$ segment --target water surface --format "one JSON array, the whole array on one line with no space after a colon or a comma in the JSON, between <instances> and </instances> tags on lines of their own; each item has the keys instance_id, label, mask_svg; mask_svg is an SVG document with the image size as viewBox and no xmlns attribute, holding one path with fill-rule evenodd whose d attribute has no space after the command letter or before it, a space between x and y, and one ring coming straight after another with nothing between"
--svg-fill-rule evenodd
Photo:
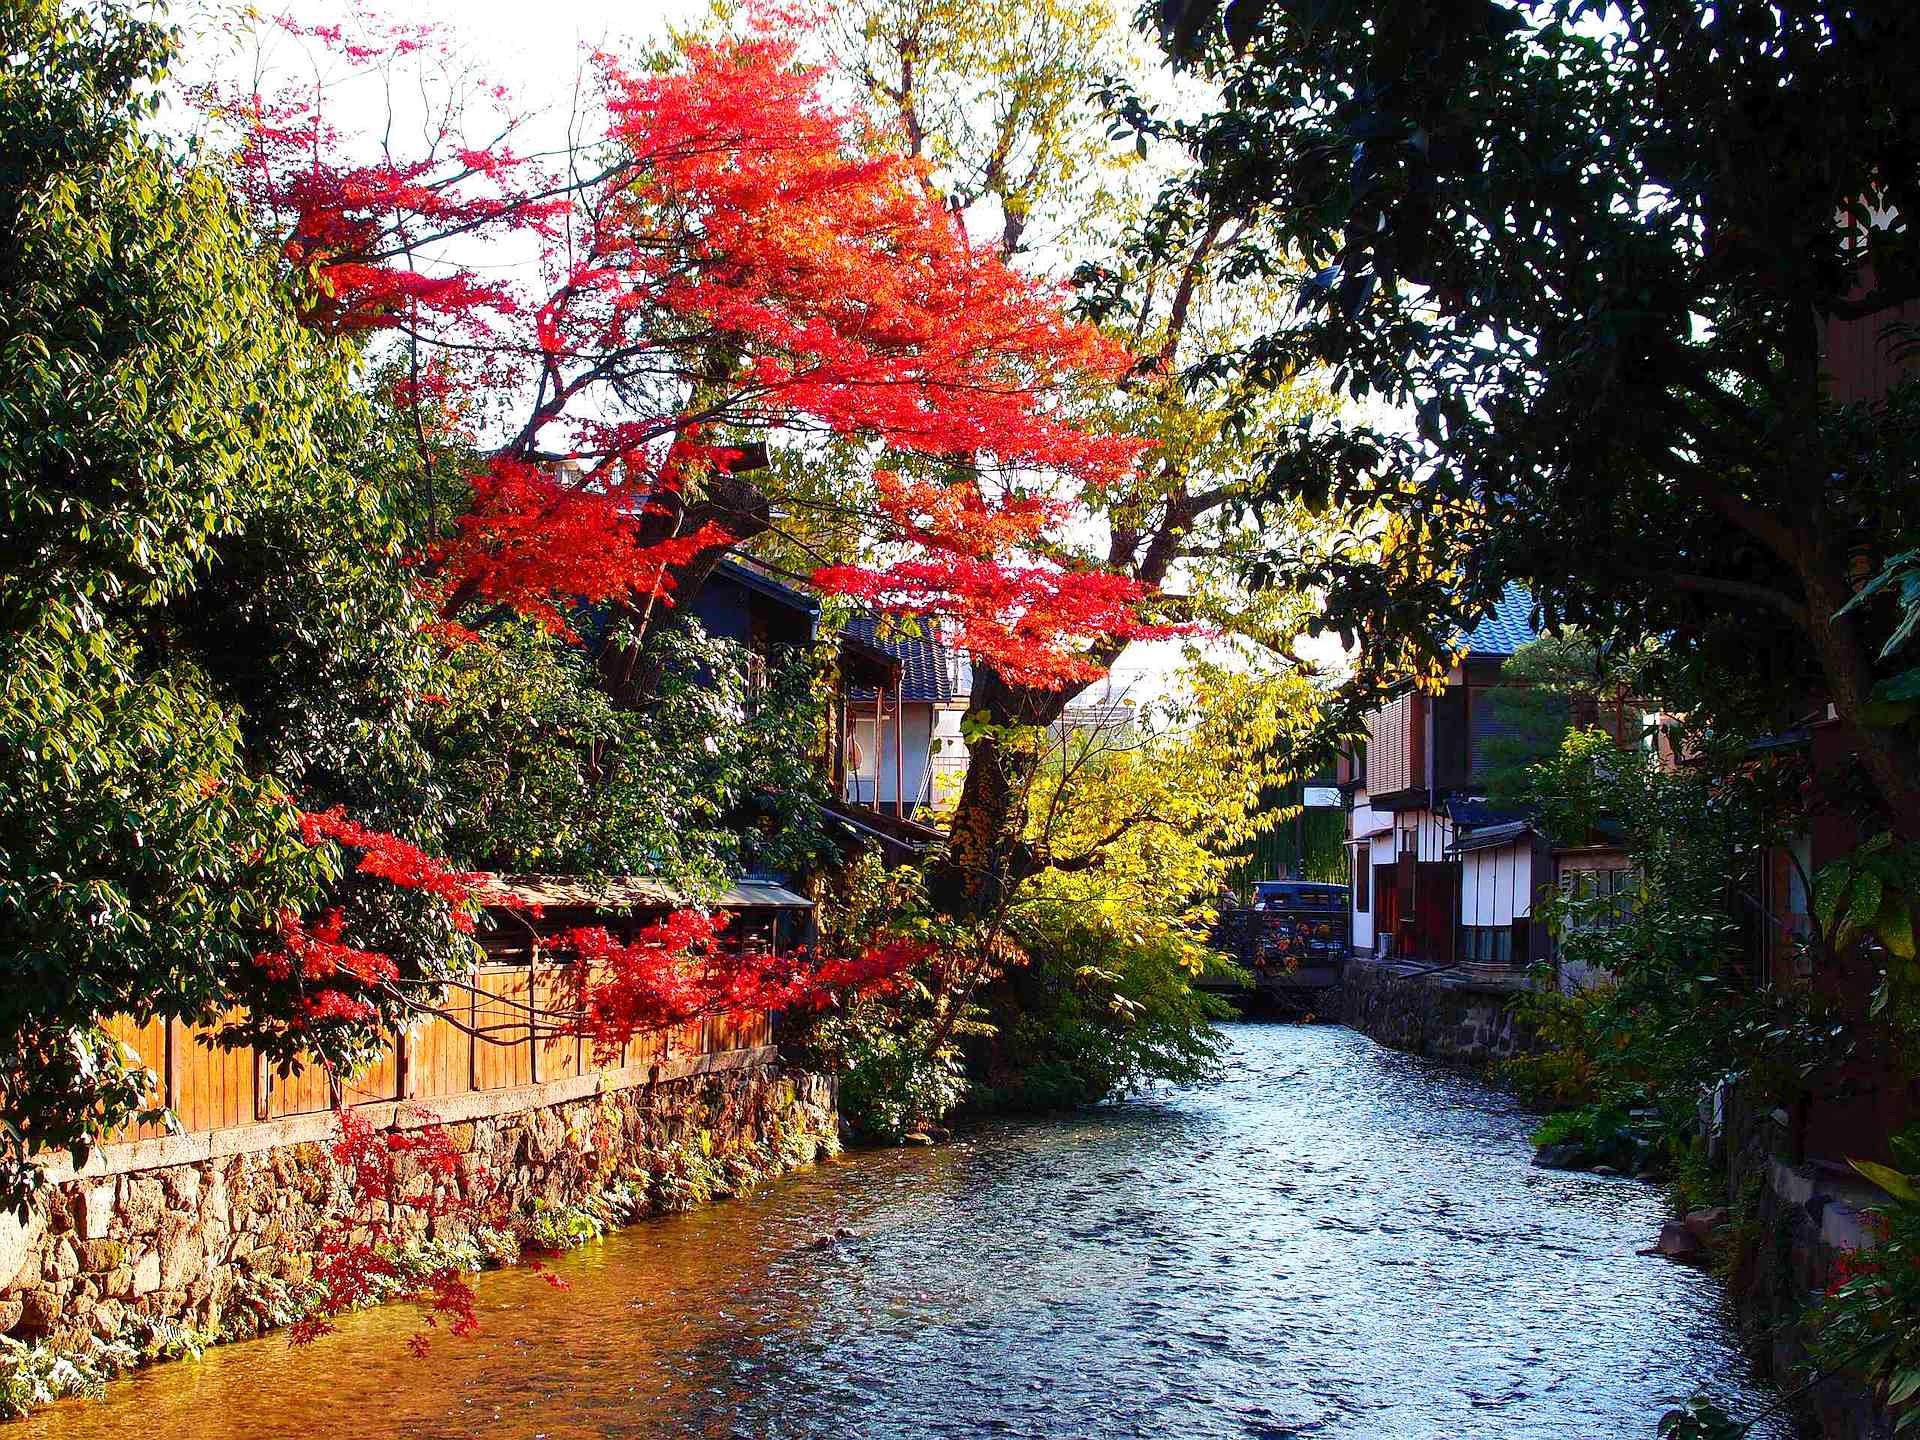
<instances>
[{"instance_id":1,"label":"water surface","mask_svg":"<svg viewBox=\"0 0 1920 1440\"><path fill-rule=\"evenodd\" d=\"M307 1351L274 1336L133 1376L100 1405L65 1404L0 1436L359 1440L369 1437L804 1437L808 1440L959 1436L1565 1440L1651 1438L1659 1412L1705 1383L1742 1415L1761 1408L1709 1276L1638 1254L1664 1215L1659 1195L1631 1181L1530 1169L1526 1114L1486 1086L1330 1027L1232 1026L1229 1078L1055 1121L994 1124L937 1149L855 1154L779 1182L744 1200L639 1225L553 1264L572 1287L562 1292L521 1270L481 1278L482 1336L436 1342L424 1361L403 1349L415 1321L400 1307L360 1315Z\"/></svg>"}]
</instances>

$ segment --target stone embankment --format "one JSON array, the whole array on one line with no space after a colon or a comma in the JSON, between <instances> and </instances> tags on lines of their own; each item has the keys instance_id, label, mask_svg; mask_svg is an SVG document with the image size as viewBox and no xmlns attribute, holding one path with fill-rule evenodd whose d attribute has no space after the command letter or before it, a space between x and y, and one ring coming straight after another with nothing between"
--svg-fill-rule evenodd
<instances>
[{"instance_id":1,"label":"stone embankment","mask_svg":"<svg viewBox=\"0 0 1920 1440\"><path fill-rule=\"evenodd\" d=\"M1513 1015L1511 1003L1522 978L1474 976L1456 969L1435 969L1407 963L1355 958L1344 967L1337 1014L1344 1024L1391 1048L1450 1062L1484 1066L1523 1052L1532 1040Z\"/></svg>"},{"instance_id":2,"label":"stone embankment","mask_svg":"<svg viewBox=\"0 0 1920 1440\"><path fill-rule=\"evenodd\" d=\"M1737 1096L1728 1105L1728 1123L1717 1138L1735 1205L1731 1252L1726 1263L1731 1298L1750 1341L1754 1360L1782 1389L1798 1391L1795 1404L1806 1434L1825 1440L1893 1440L1896 1420L1864 1384L1845 1374L1821 1376L1810 1352L1806 1316L1834 1277L1839 1258L1876 1243L1869 1207L1885 1199L1857 1175L1835 1164L1789 1159L1785 1113L1742 1113Z\"/></svg>"},{"instance_id":3,"label":"stone embankment","mask_svg":"<svg viewBox=\"0 0 1920 1440\"><path fill-rule=\"evenodd\" d=\"M78 1171L58 1171L25 1220L0 1220L0 1328L15 1338L75 1352L103 1341L144 1340L175 1329L209 1341L254 1333L295 1318L312 1266L308 1245L338 1200L342 1179L329 1151L336 1122L322 1114L105 1147ZM508 1253L523 1239L537 1242L539 1220L591 1202L613 1182L621 1185L623 1215L679 1207L808 1161L838 1142L832 1082L781 1068L768 1049L733 1052L504 1090L358 1107L379 1128L415 1128L439 1120L459 1149L462 1185L483 1185ZM419 1239L473 1243L474 1236L429 1236Z\"/></svg>"}]
</instances>

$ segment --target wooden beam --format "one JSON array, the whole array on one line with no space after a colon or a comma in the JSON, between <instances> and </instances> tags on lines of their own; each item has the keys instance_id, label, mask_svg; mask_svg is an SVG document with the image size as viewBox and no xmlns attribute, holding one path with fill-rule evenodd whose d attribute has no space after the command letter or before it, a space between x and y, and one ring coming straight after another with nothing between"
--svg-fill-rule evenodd
<instances>
[{"instance_id":1,"label":"wooden beam","mask_svg":"<svg viewBox=\"0 0 1920 1440\"><path fill-rule=\"evenodd\" d=\"M894 708L894 740L895 798L894 807L896 819L904 819L903 744L904 719L903 706L904 687L902 679L897 677L895 683Z\"/></svg>"}]
</instances>

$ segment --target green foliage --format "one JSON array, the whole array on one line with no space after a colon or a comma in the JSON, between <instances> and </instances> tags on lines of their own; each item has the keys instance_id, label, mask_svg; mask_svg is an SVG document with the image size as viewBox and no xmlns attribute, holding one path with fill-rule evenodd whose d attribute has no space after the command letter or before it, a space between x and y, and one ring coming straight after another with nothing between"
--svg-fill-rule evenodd
<instances>
[{"instance_id":1,"label":"green foliage","mask_svg":"<svg viewBox=\"0 0 1920 1440\"><path fill-rule=\"evenodd\" d=\"M212 1018L281 909L307 909L332 879L326 858L298 843L288 784L247 749L248 718L208 652L175 622L175 613L272 507L303 488L328 492L322 453L337 411L353 409L343 364L299 330L218 176L176 164L139 129L170 39L132 11L33 3L8 10L0 137L8 179L0 203L0 607L0 968L8 977L0 1018L6 1069L0 1190L15 1198L33 1178L28 1159L38 1148L83 1147L127 1114L139 1087L95 1022L112 1013Z\"/></svg>"},{"instance_id":2,"label":"green foliage","mask_svg":"<svg viewBox=\"0 0 1920 1440\"><path fill-rule=\"evenodd\" d=\"M1657 1433L1661 1440L1744 1440L1751 1432L1751 1424L1734 1421L1720 1406L1703 1396L1693 1396L1683 1407L1666 1412L1660 1419Z\"/></svg>"},{"instance_id":3,"label":"green foliage","mask_svg":"<svg viewBox=\"0 0 1920 1440\"><path fill-rule=\"evenodd\" d=\"M1141 237L1162 261L1184 253L1219 215L1245 224L1219 259L1225 273L1288 286L1298 302L1215 366L1279 383L1318 361L1334 367L1334 389L1404 413L1410 431L1376 423L1366 408L1323 418L1274 446L1247 503L1273 513L1300 500L1339 514L1386 510L1405 528L1408 565L1357 544L1330 556L1306 554L1276 525L1268 575L1325 589L1329 624L1368 638L1355 675L1372 679L1398 637L1434 658L1470 609L1525 581L1547 614L1604 640L1664 637L1668 677L1692 676L1695 719L1757 733L1773 712L1821 693L1850 721L1877 722L1867 697L1910 674L1885 648L1903 630L1895 580L1833 622L1852 595L1856 557L1906 556L1920 542L1914 385L1843 406L1842 344L1884 347L1920 262L1920 232L1884 218L1913 212L1914 138L1920 107L1906 59L1920 41L1920 8L1896 4L1735 0L1706 12L1632 0L1598 10L1591 3L1302 5L1263 0L1160 0L1147 6L1175 53L1215 87L1200 114L1121 93L1125 121L1191 155ZM1859 756L1877 797L1910 833L1920 826L1920 769L1910 712L1899 735L1863 735Z\"/></svg>"},{"instance_id":4,"label":"green foliage","mask_svg":"<svg viewBox=\"0 0 1920 1440\"><path fill-rule=\"evenodd\" d=\"M1537 1046L1500 1063L1495 1074L1531 1105L1545 1108L1582 1107L1599 1100L1603 1069L1594 1047L1605 1021L1602 1014L1612 1005L1612 982L1601 982L1566 992L1556 985L1537 986L1517 996L1513 1004L1516 1020L1537 1038Z\"/></svg>"},{"instance_id":5,"label":"green foliage","mask_svg":"<svg viewBox=\"0 0 1920 1440\"><path fill-rule=\"evenodd\" d=\"M101 1398L109 1381L137 1365L141 1358L138 1349L125 1341L107 1342L92 1336L80 1350L64 1349L43 1341L31 1344L0 1336L0 1417L17 1418L55 1401L72 1397Z\"/></svg>"},{"instance_id":6,"label":"green foliage","mask_svg":"<svg viewBox=\"0 0 1920 1440\"><path fill-rule=\"evenodd\" d=\"M1627 748L1639 743L1643 689L1656 652L1643 645L1618 654L1576 631L1543 635L1520 647L1501 667L1501 686L1485 694L1495 722L1485 743L1488 797L1500 804L1524 805L1532 803L1532 767L1552 760L1571 728L1590 730L1596 739L1607 736ZM1551 814L1543 817L1550 834L1564 843L1587 842L1595 815Z\"/></svg>"},{"instance_id":7,"label":"green foliage","mask_svg":"<svg viewBox=\"0 0 1920 1440\"><path fill-rule=\"evenodd\" d=\"M1890 663L1920 636L1920 549L1911 549L1890 557L1882 568L1837 614L1842 617L1867 609L1877 602L1894 601L1892 626L1876 658ZM1901 726L1920 716L1920 665L1887 676L1876 684L1863 717L1868 723L1884 726Z\"/></svg>"},{"instance_id":8,"label":"green foliage","mask_svg":"<svg viewBox=\"0 0 1920 1440\"><path fill-rule=\"evenodd\" d=\"M1895 1429L1904 1434L1920 1424L1920 1317L1920 1132L1909 1130L1892 1141L1895 1167L1855 1160L1854 1167L1889 1197L1872 1211L1879 1223L1880 1241L1870 1249L1838 1257L1825 1295L1813 1315L1815 1356L1825 1368L1849 1371L1873 1385L1883 1400L1900 1414Z\"/></svg>"},{"instance_id":9,"label":"green foliage","mask_svg":"<svg viewBox=\"0 0 1920 1440\"><path fill-rule=\"evenodd\" d=\"M1714 1164L1705 1137L1695 1136L1676 1154L1671 1183L1671 1197L1674 1210L1681 1215L1723 1204L1728 1198L1725 1168ZM1738 1247L1728 1246L1727 1254L1736 1252Z\"/></svg>"},{"instance_id":10,"label":"green foliage","mask_svg":"<svg viewBox=\"0 0 1920 1440\"><path fill-rule=\"evenodd\" d=\"M1217 1077L1225 1045L1212 1023L1234 1014L1227 1002L1194 988L1195 975L1184 947L1162 936L1135 940L1106 928L1070 924L1021 937L1029 962L1009 972L984 998L991 1030L969 1046L979 1108L1036 1111L1071 1108L1112 1099L1153 1081L1193 1084Z\"/></svg>"},{"instance_id":11,"label":"green foliage","mask_svg":"<svg viewBox=\"0 0 1920 1440\"><path fill-rule=\"evenodd\" d=\"M430 742L455 818L448 839L454 852L499 869L587 874L648 874L696 893L709 892L749 868L801 873L822 862L830 848L823 821L824 785L813 755L824 712L815 657L804 652L775 657L757 685L751 655L735 642L712 639L690 620L651 637L664 662L664 678L648 710L622 711L597 684L591 659L580 648L562 645L532 623L496 626L486 647L467 646L447 658L441 683L445 703L429 722Z\"/></svg>"},{"instance_id":12,"label":"green foliage","mask_svg":"<svg viewBox=\"0 0 1920 1440\"><path fill-rule=\"evenodd\" d=\"M1767 764L1745 763L1743 746L1706 737L1681 737L1695 748L1698 764L1668 769L1644 751L1620 748L1599 731L1572 731L1553 755L1527 768L1525 793L1552 832L1585 835L1602 817L1621 829L1633 869L1634 887L1623 897L1575 892L1544 897L1542 910L1555 936L1562 966L1598 982L1578 995L1561 994L1561 974L1542 966L1538 990L1516 1001L1520 1016L1549 1040L1544 1054L1510 1063L1504 1072L1537 1102L1652 1109L1671 1148L1683 1148L1695 1122L1700 1092L1730 1074L1745 1075L1755 1095L1789 1096L1845 1051L1846 1032L1806 988L1756 985L1742 977L1735 906L1745 903L1732 878L1784 835L1791 781Z\"/></svg>"},{"instance_id":13,"label":"green foliage","mask_svg":"<svg viewBox=\"0 0 1920 1440\"><path fill-rule=\"evenodd\" d=\"M605 700L588 656L524 625L451 651L436 637L409 558L429 552L471 457L400 426L354 344L304 329L276 275L274 242L252 230L221 174L168 151L145 127L174 42L140 7L26 1L0 17L0 258L0 976L0 1200L19 1200L34 1180L36 1153L85 1149L118 1126L146 1093L140 1066L99 1029L113 1015L225 1025L224 1037L286 1061L297 1047L351 1070L432 986L380 990L376 1018L309 1031L287 1024L290 987L271 989L255 962L288 914L312 919L338 906L353 944L392 955L406 981L443 977L473 957L445 902L350 872L338 851L301 842L297 811L344 806L354 819L470 865L653 873L699 892L744 867L801 868L823 853L819 782L808 763L821 712L806 656L778 666L750 695L746 654L688 631L666 637L669 682L651 714L619 713Z\"/></svg>"},{"instance_id":14,"label":"green foliage","mask_svg":"<svg viewBox=\"0 0 1920 1440\"><path fill-rule=\"evenodd\" d=\"M1571 1143L1597 1148L1608 1146L1629 1132L1629 1118L1622 1110L1599 1106L1588 1106L1578 1109L1559 1112L1548 1116L1531 1135L1531 1143L1538 1147Z\"/></svg>"},{"instance_id":15,"label":"green foliage","mask_svg":"<svg viewBox=\"0 0 1920 1440\"><path fill-rule=\"evenodd\" d=\"M1915 915L1920 906L1920 842L1900 842L1884 831L1821 869L1813 883L1811 908L1825 945L1836 953L1869 938L1884 951L1886 959L1870 1012L1891 1021L1910 1046L1920 1039L1920 964L1916 964Z\"/></svg>"},{"instance_id":16,"label":"green foliage","mask_svg":"<svg viewBox=\"0 0 1920 1440\"><path fill-rule=\"evenodd\" d=\"M934 1132L969 1094L961 1042L982 1030L980 1013L952 955L941 955L911 972L901 984L882 993L853 998L812 1016L790 1016L782 1031L783 1052L800 1067L838 1075L840 1119L852 1135L865 1142L892 1143ZM834 888L822 898L820 949L829 954L851 955L894 935L936 940L957 951L972 937L928 911L923 874L908 865L889 870L879 855L870 853L830 878Z\"/></svg>"},{"instance_id":17,"label":"green foliage","mask_svg":"<svg viewBox=\"0 0 1920 1440\"><path fill-rule=\"evenodd\" d=\"M1290 667L1243 665L1193 655L1179 675L1180 699L1142 710L1125 724L1075 731L1048 743L1033 789L1027 831L1028 843L1050 864L1020 888L1013 909L1021 935L1064 936L1080 925L1110 935L1121 950L1168 941L1195 972L1209 961L1205 941L1218 895L1244 849L1290 824L1299 811L1270 802L1294 778L1288 769L1290 746L1311 724L1320 692Z\"/></svg>"},{"instance_id":18,"label":"green foliage","mask_svg":"<svg viewBox=\"0 0 1920 1440\"><path fill-rule=\"evenodd\" d=\"M823 1024L821 1047L841 1058L839 1104L843 1122L856 1138L890 1144L931 1132L965 1100L969 1087L959 1044L937 1039L936 1022L926 1017L901 1021L893 1008L863 1001Z\"/></svg>"},{"instance_id":19,"label":"green foliage","mask_svg":"<svg viewBox=\"0 0 1920 1440\"><path fill-rule=\"evenodd\" d=\"M1250 897L1253 881L1288 876L1331 884L1348 884L1351 879L1345 836L1347 823L1345 811L1336 807L1302 807L1303 787L1298 781L1284 786L1271 787L1261 801L1261 812L1276 819L1272 826L1238 848L1231 861L1226 884L1237 895Z\"/></svg>"}]
</instances>

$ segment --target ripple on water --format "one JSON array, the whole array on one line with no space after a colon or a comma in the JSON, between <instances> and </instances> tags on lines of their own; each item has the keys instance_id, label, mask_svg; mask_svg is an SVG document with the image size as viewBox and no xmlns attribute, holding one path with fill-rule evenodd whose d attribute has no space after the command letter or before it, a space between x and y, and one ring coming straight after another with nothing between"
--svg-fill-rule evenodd
<instances>
[{"instance_id":1,"label":"ripple on water","mask_svg":"<svg viewBox=\"0 0 1920 1440\"><path fill-rule=\"evenodd\" d=\"M853 1155L726 1205L639 1226L559 1262L566 1292L518 1271L483 1278L481 1338L439 1342L423 1363L403 1351L413 1320L395 1309L355 1317L307 1352L274 1337L135 1376L98 1407L61 1406L0 1438L186 1435L220 1440L392 1435L895 1440L913 1436L1168 1437L1172 1440L1535 1440L1651 1436L1658 1411L1705 1382L1745 1413L1760 1407L1706 1276L1633 1254L1662 1217L1659 1196L1632 1183L1529 1169L1526 1116L1505 1096L1339 1029L1233 1026L1230 1077L1212 1089L1172 1091L1063 1120L989 1126L946 1148ZM815 1238L844 1227L854 1236L816 1249Z\"/></svg>"}]
</instances>

